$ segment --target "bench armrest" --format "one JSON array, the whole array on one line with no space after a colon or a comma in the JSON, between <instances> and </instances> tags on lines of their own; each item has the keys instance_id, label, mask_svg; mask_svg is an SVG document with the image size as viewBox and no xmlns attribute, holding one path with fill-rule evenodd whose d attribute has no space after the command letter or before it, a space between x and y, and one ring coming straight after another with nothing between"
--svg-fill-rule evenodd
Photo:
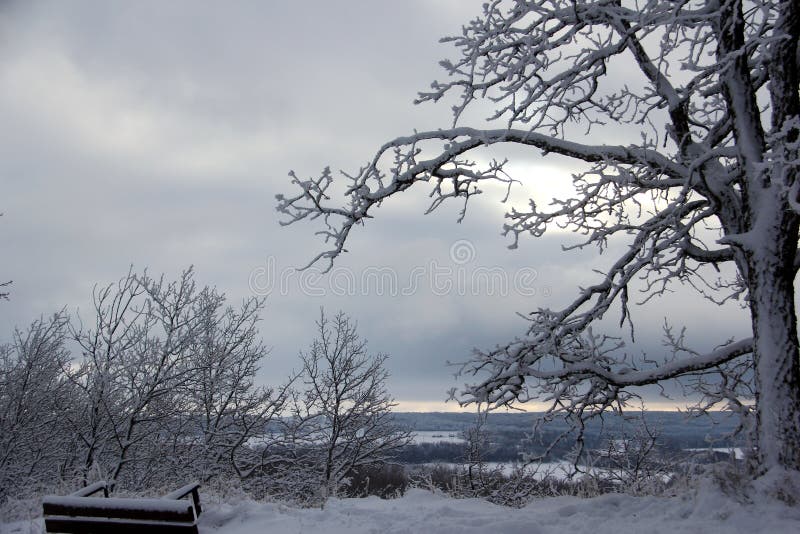
<instances>
[{"instance_id":1,"label":"bench armrest","mask_svg":"<svg viewBox=\"0 0 800 534\"><path fill-rule=\"evenodd\" d=\"M191 493L193 504L198 517L202 511L199 498L199 492L200 482L195 481L163 496L162 499L173 500L182 499Z\"/></svg>"},{"instance_id":2,"label":"bench armrest","mask_svg":"<svg viewBox=\"0 0 800 534\"><path fill-rule=\"evenodd\" d=\"M106 481L99 481L78 490L69 495L79 497L87 497L99 492L102 491L104 495L104 497L108 498L108 489Z\"/></svg>"}]
</instances>

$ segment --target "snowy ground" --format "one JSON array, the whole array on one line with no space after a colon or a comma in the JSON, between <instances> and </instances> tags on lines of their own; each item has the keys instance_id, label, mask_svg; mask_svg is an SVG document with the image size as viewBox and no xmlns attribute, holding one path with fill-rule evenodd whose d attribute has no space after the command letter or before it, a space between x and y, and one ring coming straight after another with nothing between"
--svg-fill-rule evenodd
<instances>
[{"instance_id":1,"label":"snowy ground","mask_svg":"<svg viewBox=\"0 0 800 534\"><path fill-rule=\"evenodd\" d=\"M709 533L800 533L800 508L791 508L775 502L765 502L755 505L743 506L713 491L702 493L700 498L633 497L619 494L611 494L589 499L562 497L537 500L523 509L514 509L498 506L479 499L454 499L419 489L408 491L405 497L392 500L381 500L377 498L333 500L322 510L303 510L283 505L247 503L217 506L202 517L201 532L234 534L275 533L309 533L342 534L346 533L403 534L421 533L484 534L491 532L507 534L588 533Z\"/></svg>"},{"instance_id":2,"label":"snowy ground","mask_svg":"<svg viewBox=\"0 0 800 534\"><path fill-rule=\"evenodd\" d=\"M588 499L565 497L539 499L522 509L505 508L477 499L454 499L422 489L412 489L402 498L387 501L376 498L331 500L324 510L303 509L276 503L239 502L235 504L205 503L206 509L199 521L201 533L248 534L318 533L331 534L418 534L485 534L490 531L498 534L627 533L665 534L694 533L800 533L800 507L790 507L766 498L756 499L756 504L741 505L712 488L680 497L635 497L618 494L610 494ZM0 524L1 534L41 532L41 520Z\"/></svg>"}]
</instances>

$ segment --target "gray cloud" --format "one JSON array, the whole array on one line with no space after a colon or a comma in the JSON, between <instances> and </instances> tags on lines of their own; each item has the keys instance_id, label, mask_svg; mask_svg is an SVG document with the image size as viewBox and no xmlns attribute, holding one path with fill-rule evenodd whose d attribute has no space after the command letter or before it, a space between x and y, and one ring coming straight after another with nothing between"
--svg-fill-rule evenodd
<instances>
[{"instance_id":1,"label":"gray cloud","mask_svg":"<svg viewBox=\"0 0 800 534\"><path fill-rule=\"evenodd\" d=\"M17 2L4 5L0 15L0 171L3 193L0 244L4 253L0 279L13 278L12 301L0 304L0 324L6 331L62 307L87 309L94 283L107 284L126 274L129 264L172 275L195 263L200 282L216 285L235 300L252 293L248 283L252 272L273 258L279 269L305 264L322 246L309 225L278 227L273 195L289 190L287 171L310 176L326 166L354 170L387 138L450 123L448 106L412 106L414 94L442 75L435 62L450 52L437 38L455 31L478 10L479 1L362 2L239 2L235 6L190 2ZM414 294L389 297L364 290L356 296L308 296L298 289L269 296L261 331L274 350L262 373L265 381L278 382L296 363L297 350L307 346L319 308L343 309L357 319L373 350L391 353L392 391L400 400L437 400L454 384L444 362L463 360L473 347L489 347L524 331L524 321L514 314L565 303L579 285L592 282L591 266L607 263L609 254L595 260L595 251L561 254L560 242L575 238L558 232L509 251L500 235L504 209L497 190L474 202L464 223L455 224L460 204L447 206L424 218L425 191L411 192L381 208L381 215L356 233L337 266L359 274L372 267L391 267L401 280L433 261L453 267L449 254L452 243L468 238L477 253L469 268L536 269L536 295L436 294L423 283ZM544 183L543 201L574 167L562 160L543 160L536 154L513 152L516 171L525 182L513 198L521 202ZM672 315L693 323L702 309L683 290L677 298L663 300L640 311L643 346L656 351L662 317ZM702 330L709 339L727 336L746 323L733 310L718 311Z\"/></svg>"}]
</instances>

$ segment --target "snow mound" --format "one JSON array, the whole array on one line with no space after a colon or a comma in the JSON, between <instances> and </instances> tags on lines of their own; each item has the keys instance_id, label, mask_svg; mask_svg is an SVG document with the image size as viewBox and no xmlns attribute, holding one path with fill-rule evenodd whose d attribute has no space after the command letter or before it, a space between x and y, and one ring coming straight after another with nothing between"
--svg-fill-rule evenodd
<instances>
[{"instance_id":1,"label":"snow mound","mask_svg":"<svg viewBox=\"0 0 800 534\"><path fill-rule=\"evenodd\" d=\"M382 500L375 498L331 500L324 509L302 509L275 503L242 502L235 504L210 505L199 521L202 533L250 534L266 532L289 533L360 534L413 534L424 532L439 534L485 534L491 532L507 534L594 533L644 532L648 534L669 533L751 533L756 532L791 533L800 532L800 507L790 507L778 501L761 499L751 504L741 504L708 486L695 493L674 497L636 497L619 494L609 494L589 499L566 497L539 499L521 509L503 507L478 499L456 499L419 489L410 489L404 497L392 500Z\"/></svg>"}]
</instances>

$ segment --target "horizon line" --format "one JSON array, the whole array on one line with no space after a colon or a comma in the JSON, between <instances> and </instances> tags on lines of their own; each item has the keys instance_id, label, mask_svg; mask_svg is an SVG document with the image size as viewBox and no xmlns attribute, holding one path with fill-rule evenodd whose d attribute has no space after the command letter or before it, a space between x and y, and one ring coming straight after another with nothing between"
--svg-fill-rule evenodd
<instances>
[{"instance_id":1,"label":"horizon line","mask_svg":"<svg viewBox=\"0 0 800 534\"><path fill-rule=\"evenodd\" d=\"M395 400L396 405L391 410L395 412L412 413L476 413L475 404L463 407L456 402L451 401L425 400ZM682 402L672 401L643 401L644 411L677 412L686 412L693 403L686 401ZM492 410L492 413L541 413L547 410L550 404L530 402L511 408ZM640 407L630 406L626 409L632 411L641 411ZM714 411L725 411L723 410L710 410Z\"/></svg>"}]
</instances>

